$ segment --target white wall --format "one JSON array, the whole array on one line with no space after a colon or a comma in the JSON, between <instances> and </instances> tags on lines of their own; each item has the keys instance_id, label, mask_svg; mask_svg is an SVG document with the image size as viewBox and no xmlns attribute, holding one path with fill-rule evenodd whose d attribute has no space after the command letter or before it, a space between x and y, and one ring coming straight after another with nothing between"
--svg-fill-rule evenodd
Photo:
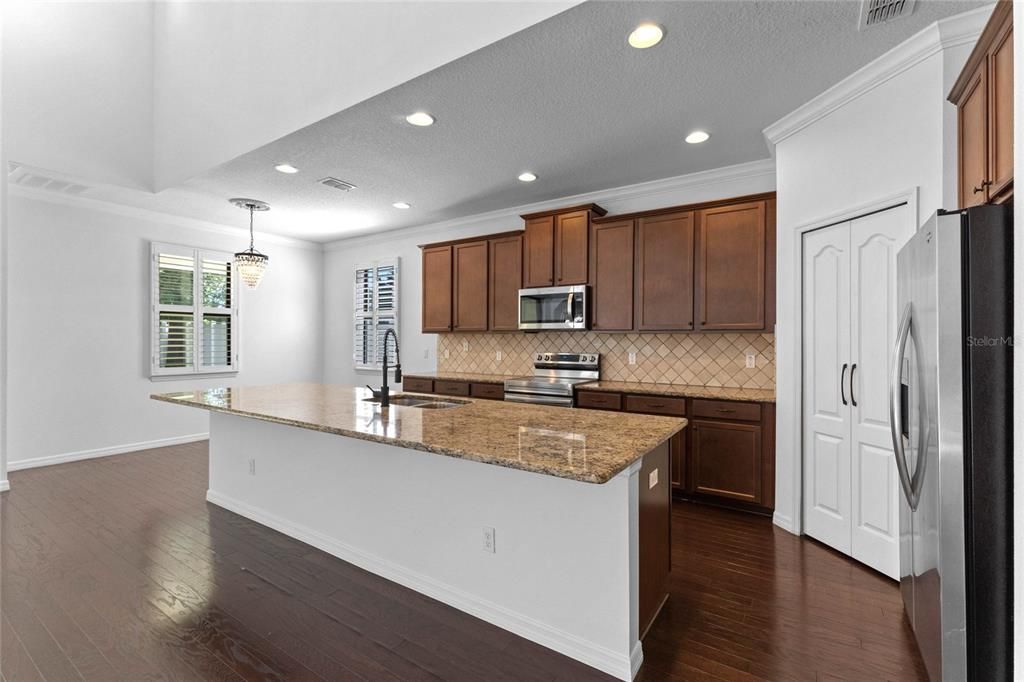
<instances>
[{"instance_id":1,"label":"white wall","mask_svg":"<svg viewBox=\"0 0 1024 682\"><path fill-rule=\"evenodd\" d=\"M247 233L199 228L199 223L80 199L65 199L13 189L8 206L10 250L17 256L10 260L9 323L9 393L18 397L8 408L8 452L11 468L47 462L38 458L66 457L207 433L208 415L148 400L150 393L210 386L320 380L322 372L322 252L319 246L257 236L258 245L272 260L258 290L241 287L241 370L236 379L214 378L152 382L149 378L150 332L150 241L172 242L231 252L247 246Z\"/></svg>"},{"instance_id":2,"label":"white wall","mask_svg":"<svg viewBox=\"0 0 1024 682\"><path fill-rule=\"evenodd\" d=\"M771 140L774 136L778 185L777 373L776 524L794 532L801 533L801 397L800 374L801 353L800 304L801 231L841 217L852 217L863 207L908 191L916 192L918 213L916 221L919 226L938 208L956 206L956 110L945 98L967 57L991 8L931 27L913 38L765 131Z\"/></svg>"},{"instance_id":3,"label":"white wall","mask_svg":"<svg viewBox=\"0 0 1024 682\"><path fill-rule=\"evenodd\" d=\"M5 128L8 132L8 159L98 182L148 189L152 184L153 146L153 51L152 38L153 4L146 2L100 3L67 3L9 2L4 13L4 77L2 95Z\"/></svg>"},{"instance_id":4,"label":"white wall","mask_svg":"<svg viewBox=\"0 0 1024 682\"><path fill-rule=\"evenodd\" d=\"M436 370L437 334L421 334L421 275L420 244L522 229L523 223L520 214L551 208L596 202L613 214L650 209L769 191L775 188L774 165L768 161L747 164L648 183L559 199L477 216L331 243L325 254L325 381L331 383L379 386L380 372L354 371L352 357L353 276L356 266L370 261L397 256L401 258L400 330L403 370L408 373Z\"/></svg>"}]
</instances>

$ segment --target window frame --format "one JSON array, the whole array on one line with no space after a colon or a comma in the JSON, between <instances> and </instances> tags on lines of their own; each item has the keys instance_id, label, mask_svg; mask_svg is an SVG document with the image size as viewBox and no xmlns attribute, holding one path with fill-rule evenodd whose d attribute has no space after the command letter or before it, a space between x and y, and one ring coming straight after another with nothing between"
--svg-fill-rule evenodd
<instances>
[{"instance_id":1,"label":"window frame","mask_svg":"<svg viewBox=\"0 0 1024 682\"><path fill-rule=\"evenodd\" d=\"M352 299L353 303L352 334L352 361L354 371L361 372L380 371L382 367L381 358L377 357L379 345L377 337L379 333L379 312L377 304L379 289L376 285L378 279L377 270L384 267L394 267L393 303L393 311L389 311L394 320L393 329L400 339L400 290L401 286L400 282L401 274L400 257L395 257L376 260L355 265L352 275ZM370 313L365 313L357 310L355 305L357 281L356 276L359 271L373 269L373 280L374 284L372 309ZM371 320L374 332L373 359L372 363L363 363L358 361L357 356L356 338L359 324L361 320Z\"/></svg>"},{"instance_id":2,"label":"window frame","mask_svg":"<svg viewBox=\"0 0 1024 682\"><path fill-rule=\"evenodd\" d=\"M240 321L239 280L231 253L197 247L152 241L150 252L150 333L151 337L150 354L150 380L210 376L234 376L240 371L241 345ZM193 360L191 366L167 368L159 366L160 312L173 312L191 314L193 319ZM159 254L175 255L194 259L192 306L160 304L159 275ZM226 315L230 317L231 351L234 364L207 366L202 365L203 341L203 315ZM203 307L202 289L203 271L202 264L204 259L222 261L230 264L231 274L231 284L230 288L231 308Z\"/></svg>"}]
</instances>

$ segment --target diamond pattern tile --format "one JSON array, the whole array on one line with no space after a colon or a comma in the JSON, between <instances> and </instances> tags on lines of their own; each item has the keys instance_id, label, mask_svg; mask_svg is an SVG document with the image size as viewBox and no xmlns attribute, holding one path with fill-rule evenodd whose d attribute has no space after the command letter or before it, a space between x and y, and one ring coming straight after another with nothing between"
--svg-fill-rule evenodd
<instances>
[{"instance_id":1,"label":"diamond pattern tile","mask_svg":"<svg viewBox=\"0 0 1024 682\"><path fill-rule=\"evenodd\" d=\"M775 389L775 342L773 334L740 333L668 334L605 334L594 332L542 332L534 334L514 333L438 334L438 371L492 374L532 374L532 357L539 352L598 352L602 354L602 380L768 389ZM755 354L756 366L752 369L745 368L745 356L749 351ZM637 365L628 365L629 352L637 353ZM495 357L498 350L503 353L500 361Z\"/></svg>"}]
</instances>

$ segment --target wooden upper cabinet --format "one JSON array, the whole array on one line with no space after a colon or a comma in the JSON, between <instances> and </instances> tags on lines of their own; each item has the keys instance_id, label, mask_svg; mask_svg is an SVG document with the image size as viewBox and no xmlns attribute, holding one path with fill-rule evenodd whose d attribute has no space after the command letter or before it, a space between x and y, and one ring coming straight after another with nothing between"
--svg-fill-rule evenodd
<instances>
[{"instance_id":1,"label":"wooden upper cabinet","mask_svg":"<svg viewBox=\"0 0 1024 682\"><path fill-rule=\"evenodd\" d=\"M694 248L694 212L676 212L667 214L638 218L636 232L636 329L641 330L693 330Z\"/></svg>"},{"instance_id":2,"label":"wooden upper cabinet","mask_svg":"<svg viewBox=\"0 0 1024 682\"><path fill-rule=\"evenodd\" d=\"M1014 102L1013 87L1013 23L1006 23L996 37L989 56L988 84L989 94L989 144L988 193L990 200L999 201L1008 190L1012 191L1012 184L1014 172L1013 137Z\"/></svg>"},{"instance_id":3,"label":"wooden upper cabinet","mask_svg":"<svg viewBox=\"0 0 1024 682\"><path fill-rule=\"evenodd\" d=\"M452 330L452 264L453 246L425 247L422 252L422 332L427 333L446 332Z\"/></svg>"},{"instance_id":4,"label":"wooden upper cabinet","mask_svg":"<svg viewBox=\"0 0 1024 682\"><path fill-rule=\"evenodd\" d=\"M489 328L494 331L510 331L518 329L518 292L521 287L522 277L523 240L521 235L490 240L489 295Z\"/></svg>"},{"instance_id":5,"label":"wooden upper cabinet","mask_svg":"<svg viewBox=\"0 0 1024 682\"><path fill-rule=\"evenodd\" d=\"M588 282L588 252L590 220L590 212L585 210L555 215L554 227L554 282L556 286L581 285Z\"/></svg>"},{"instance_id":6,"label":"wooden upper cabinet","mask_svg":"<svg viewBox=\"0 0 1024 682\"><path fill-rule=\"evenodd\" d=\"M554 249L555 219L554 215L526 219L523 246L523 288L550 286L554 284Z\"/></svg>"},{"instance_id":7,"label":"wooden upper cabinet","mask_svg":"<svg viewBox=\"0 0 1024 682\"><path fill-rule=\"evenodd\" d=\"M986 91L987 71L984 65L977 69L966 91L958 112L959 203L961 208L982 204L988 201L987 182L987 167L988 151L987 96Z\"/></svg>"},{"instance_id":8,"label":"wooden upper cabinet","mask_svg":"<svg viewBox=\"0 0 1024 682\"><path fill-rule=\"evenodd\" d=\"M633 330L634 253L634 220L624 220L593 225L592 230L590 264L591 273L590 277L592 297L592 329L605 331Z\"/></svg>"},{"instance_id":9,"label":"wooden upper cabinet","mask_svg":"<svg viewBox=\"0 0 1024 682\"><path fill-rule=\"evenodd\" d=\"M697 214L697 224L695 270L696 330L764 330L766 320L766 201L755 201L700 210Z\"/></svg>"},{"instance_id":10,"label":"wooden upper cabinet","mask_svg":"<svg viewBox=\"0 0 1024 682\"><path fill-rule=\"evenodd\" d=\"M454 308L453 331L486 331L488 327L488 268L489 264L487 240L454 245L454 264L453 295Z\"/></svg>"},{"instance_id":11,"label":"wooden upper cabinet","mask_svg":"<svg viewBox=\"0 0 1024 682\"><path fill-rule=\"evenodd\" d=\"M962 208L989 202L1004 203L1012 201L1013 185L1013 45L1012 2L1002 1L997 3L988 22L949 95L949 100L958 107L958 173L959 203Z\"/></svg>"}]
</instances>

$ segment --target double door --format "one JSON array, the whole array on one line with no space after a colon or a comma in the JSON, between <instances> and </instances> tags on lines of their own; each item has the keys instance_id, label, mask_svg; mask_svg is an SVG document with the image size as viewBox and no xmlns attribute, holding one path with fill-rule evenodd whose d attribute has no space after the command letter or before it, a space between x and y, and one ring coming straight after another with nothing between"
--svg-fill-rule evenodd
<instances>
[{"instance_id":1,"label":"double door","mask_svg":"<svg viewBox=\"0 0 1024 682\"><path fill-rule=\"evenodd\" d=\"M914 232L914 220L908 205L903 205L806 234L803 246L803 504L805 533L893 578L899 577L899 487L889 427L888 402L888 371L897 325L896 254Z\"/></svg>"}]
</instances>

